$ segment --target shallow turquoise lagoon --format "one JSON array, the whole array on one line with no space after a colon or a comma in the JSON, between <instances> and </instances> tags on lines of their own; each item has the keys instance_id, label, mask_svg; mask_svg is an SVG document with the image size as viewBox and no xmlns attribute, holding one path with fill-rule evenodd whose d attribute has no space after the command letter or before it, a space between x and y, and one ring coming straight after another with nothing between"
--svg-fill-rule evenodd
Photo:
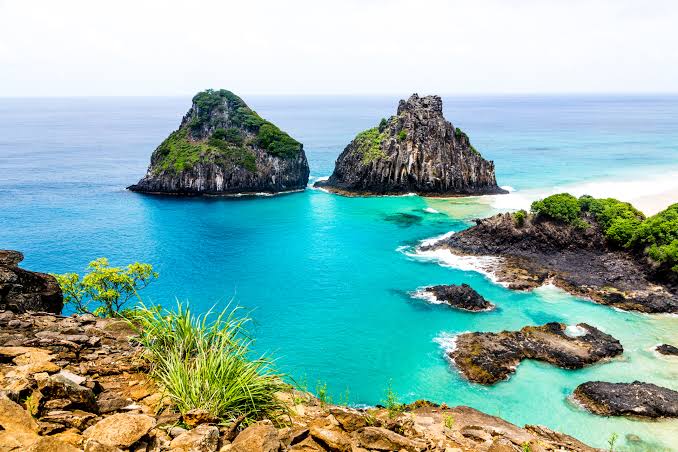
<instances>
[{"instance_id":1,"label":"shallow turquoise lagoon","mask_svg":"<svg viewBox=\"0 0 678 452\"><path fill-rule=\"evenodd\" d=\"M150 302L172 306L176 298L189 301L200 311L232 301L253 309L258 350L273 352L281 369L311 389L325 382L337 402L348 394L350 404L379 404L390 382L404 401L425 398L450 404L467 404L519 424L538 423L569 433L600 447L614 431L628 450L671 450L678 442L678 421L649 422L591 416L569 402L567 397L578 384L587 380L628 381L639 379L678 389L678 360L657 356L651 349L656 343L678 343L678 318L625 313L578 299L548 286L529 293L509 291L478 273L451 268L416 256L413 249L422 240L468 227L473 219L508 207L518 194L611 179L663 178L678 170L678 98L476 98L444 99L447 118L468 132L477 148L496 163L498 182L518 190L505 198L425 199L419 197L345 198L318 191L254 199L189 199L144 196L123 190L144 173L151 150L179 121L189 101L181 98L79 99L0 99L0 246L25 252L25 268L52 272L81 271L91 259L106 255L115 265L137 260L153 263L162 276L145 293ZM509 380L488 388L464 381L445 359L444 352L454 334L466 331L497 331L552 321L587 322L619 338L626 352L618 359L577 371L567 371L537 362L523 362ZM313 177L328 176L338 153L354 134L394 111L397 98L245 98L258 111L304 142ZM409 295L423 285L466 282L500 307L495 312L470 314L430 305ZM641 437L642 443L625 442L627 433Z\"/></svg>"}]
</instances>

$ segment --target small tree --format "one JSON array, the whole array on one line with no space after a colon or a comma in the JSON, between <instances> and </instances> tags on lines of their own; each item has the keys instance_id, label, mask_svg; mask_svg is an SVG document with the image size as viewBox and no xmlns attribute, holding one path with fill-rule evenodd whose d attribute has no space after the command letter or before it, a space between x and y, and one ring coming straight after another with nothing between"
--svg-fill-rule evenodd
<instances>
[{"instance_id":1,"label":"small tree","mask_svg":"<svg viewBox=\"0 0 678 452\"><path fill-rule=\"evenodd\" d=\"M125 304L133 297L139 298L138 292L148 286L158 275L150 264L135 262L124 268L110 266L108 259L102 257L87 264L89 272L82 277L76 273L57 274L53 275L57 280L62 290L65 302L73 306L77 313L89 313L103 317L115 317L120 315Z\"/></svg>"}]
</instances>

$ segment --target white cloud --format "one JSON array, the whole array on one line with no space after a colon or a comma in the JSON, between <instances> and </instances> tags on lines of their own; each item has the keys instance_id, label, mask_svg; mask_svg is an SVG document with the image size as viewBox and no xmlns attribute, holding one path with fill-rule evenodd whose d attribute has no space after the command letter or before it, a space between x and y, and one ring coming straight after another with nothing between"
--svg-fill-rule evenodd
<instances>
[{"instance_id":1,"label":"white cloud","mask_svg":"<svg viewBox=\"0 0 678 452\"><path fill-rule=\"evenodd\" d=\"M190 94L205 87L226 88L242 93L355 93L366 94L423 92L447 94L557 92L678 92L678 3L674 1L590 0L505 0L454 1L434 0L368 0L178 1L159 0L75 1L0 0L0 96L35 95L159 95Z\"/></svg>"}]
</instances>

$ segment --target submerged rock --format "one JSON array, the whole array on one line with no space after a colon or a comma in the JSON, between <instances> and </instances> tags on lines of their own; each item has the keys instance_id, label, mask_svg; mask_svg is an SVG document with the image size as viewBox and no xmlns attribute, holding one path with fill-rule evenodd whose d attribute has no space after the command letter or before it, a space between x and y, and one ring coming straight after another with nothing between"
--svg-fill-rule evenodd
<instances>
[{"instance_id":1,"label":"submerged rock","mask_svg":"<svg viewBox=\"0 0 678 452\"><path fill-rule=\"evenodd\" d=\"M191 108L183 118L179 128L163 141L153 153L146 176L136 184L127 188L133 191L149 193L185 195L223 195L285 192L304 189L308 183L309 169L303 146L287 134L249 108L241 98L226 90L208 90L197 94L193 99Z\"/></svg>"},{"instance_id":2,"label":"submerged rock","mask_svg":"<svg viewBox=\"0 0 678 452\"><path fill-rule=\"evenodd\" d=\"M51 275L25 270L18 267L24 256L21 252L10 250L0 250L0 310L7 310L19 313L30 311L37 312L41 311L59 314L63 307L63 297L62 292L55 278Z\"/></svg>"},{"instance_id":3,"label":"submerged rock","mask_svg":"<svg viewBox=\"0 0 678 452\"><path fill-rule=\"evenodd\" d=\"M488 301L467 284L459 285L439 285L423 288L424 292L433 296L437 301L459 309L470 311L485 311L493 309L494 305Z\"/></svg>"},{"instance_id":4,"label":"submerged rock","mask_svg":"<svg viewBox=\"0 0 678 452\"><path fill-rule=\"evenodd\" d=\"M678 356L678 347L668 344L662 344L656 347L656 351L661 354L664 355Z\"/></svg>"},{"instance_id":5,"label":"submerged rock","mask_svg":"<svg viewBox=\"0 0 678 452\"><path fill-rule=\"evenodd\" d=\"M444 118L441 98L437 96L420 97L414 93L408 100L401 100L396 115L382 121L379 126L362 132L348 145L337 159L334 171L327 181L318 181L315 185L341 194L352 195L374 195L416 193L423 195L446 196L507 193L497 186L493 162L485 160L471 144L467 135Z\"/></svg>"},{"instance_id":6,"label":"submerged rock","mask_svg":"<svg viewBox=\"0 0 678 452\"><path fill-rule=\"evenodd\" d=\"M613 383L597 381L582 383L575 390L573 394L574 399L594 414L606 416L637 416L653 418L664 417L678 417L678 392L673 390L652 384L635 381L631 383Z\"/></svg>"},{"instance_id":7,"label":"submerged rock","mask_svg":"<svg viewBox=\"0 0 678 452\"><path fill-rule=\"evenodd\" d=\"M527 326L518 331L506 331L498 333L477 332L460 334L456 339L456 347L448 355L466 378L474 382L484 384L492 384L505 379L512 373L520 362L525 359L534 359L547 362L566 369L578 369L606 358L618 356L624 351L618 340L585 323L580 323L574 329L560 323L552 322L541 326Z\"/></svg>"},{"instance_id":8,"label":"submerged rock","mask_svg":"<svg viewBox=\"0 0 678 452\"><path fill-rule=\"evenodd\" d=\"M589 298L595 302L616 307L620 309L652 313L678 313L678 299L677 288L653 278L647 263L628 252L614 249L609 246L603 233L595 222L584 223L586 227L571 225L546 218L529 216L519 224L511 213L507 213L476 221L475 226L450 236L431 245L422 247L424 251L445 249L454 254L499 257L499 265L495 270L496 276L500 282L508 283L509 288L520 290L531 289L550 282L575 295Z\"/></svg>"}]
</instances>

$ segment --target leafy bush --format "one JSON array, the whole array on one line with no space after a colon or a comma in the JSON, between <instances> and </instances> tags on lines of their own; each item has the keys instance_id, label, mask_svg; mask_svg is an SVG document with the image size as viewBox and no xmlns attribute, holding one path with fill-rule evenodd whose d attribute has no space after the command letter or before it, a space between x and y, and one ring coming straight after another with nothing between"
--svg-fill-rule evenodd
<instances>
[{"instance_id":1,"label":"leafy bush","mask_svg":"<svg viewBox=\"0 0 678 452\"><path fill-rule=\"evenodd\" d=\"M378 130L380 133L384 131L388 125L388 122L386 118L382 118L378 126Z\"/></svg>"},{"instance_id":2,"label":"leafy bush","mask_svg":"<svg viewBox=\"0 0 678 452\"><path fill-rule=\"evenodd\" d=\"M531 208L532 212L538 215L542 215L553 219L562 221L568 224L575 224L579 218L581 208L577 198L567 193L560 193L532 203Z\"/></svg>"},{"instance_id":3,"label":"leafy bush","mask_svg":"<svg viewBox=\"0 0 678 452\"><path fill-rule=\"evenodd\" d=\"M140 334L138 340L145 348L146 356L152 364L151 374L161 385L182 414L194 409L204 409L216 417L227 420L244 416L246 424L265 417L274 419L286 412L286 408L274 393L286 389L281 376L273 370L271 359L266 356L251 357L251 341L246 330L246 325L251 319L241 314L239 308L225 310L217 314L210 311L203 315L194 315L189 308L179 303L175 311L162 311L158 309L141 309L136 311L130 321Z\"/></svg>"},{"instance_id":4,"label":"leafy bush","mask_svg":"<svg viewBox=\"0 0 678 452\"><path fill-rule=\"evenodd\" d=\"M225 141L229 143L233 144L237 146L241 146L244 140L242 135L240 131L236 128L230 128L226 129L220 128L216 129L212 135L212 138Z\"/></svg>"},{"instance_id":5,"label":"leafy bush","mask_svg":"<svg viewBox=\"0 0 678 452\"><path fill-rule=\"evenodd\" d=\"M108 259L102 257L90 262L87 267L89 272L81 278L77 273L56 274L54 275L62 290L65 302L73 307L77 313L89 313L103 317L116 317L124 314L124 305L133 297L139 298L138 293L158 277L158 273L154 272L150 264L135 262L124 268L110 266Z\"/></svg>"},{"instance_id":6,"label":"leafy bush","mask_svg":"<svg viewBox=\"0 0 678 452\"><path fill-rule=\"evenodd\" d=\"M515 223L518 227L522 227L524 224L527 217L527 212L523 209L522 209L513 213L513 218Z\"/></svg>"},{"instance_id":7,"label":"leafy bush","mask_svg":"<svg viewBox=\"0 0 678 452\"><path fill-rule=\"evenodd\" d=\"M405 140L407 137L407 131L403 130L400 130L397 135L397 140L401 142Z\"/></svg>"},{"instance_id":8,"label":"leafy bush","mask_svg":"<svg viewBox=\"0 0 678 452\"><path fill-rule=\"evenodd\" d=\"M276 126L267 122L259 127L256 143L272 155L280 157L290 157L298 155L301 148L301 144L292 138L286 133L282 131Z\"/></svg>"},{"instance_id":9,"label":"leafy bush","mask_svg":"<svg viewBox=\"0 0 678 452\"><path fill-rule=\"evenodd\" d=\"M392 387L392 383L390 381L386 391L385 400L382 402L388 411L389 417L394 418L403 412L405 408L404 404L400 402L398 395L394 391Z\"/></svg>"},{"instance_id":10,"label":"leafy bush","mask_svg":"<svg viewBox=\"0 0 678 452\"><path fill-rule=\"evenodd\" d=\"M678 202L642 222L635 231L631 240L631 244L636 247L645 251L651 258L659 263L668 265L674 272L678 272Z\"/></svg>"},{"instance_id":11,"label":"leafy bush","mask_svg":"<svg viewBox=\"0 0 678 452\"><path fill-rule=\"evenodd\" d=\"M579 198L579 200L582 211L591 213L596 221L600 226L609 241L616 246L625 247L629 244L635 230L645 218L643 214L628 203L611 198L598 199L585 195Z\"/></svg>"}]
</instances>

